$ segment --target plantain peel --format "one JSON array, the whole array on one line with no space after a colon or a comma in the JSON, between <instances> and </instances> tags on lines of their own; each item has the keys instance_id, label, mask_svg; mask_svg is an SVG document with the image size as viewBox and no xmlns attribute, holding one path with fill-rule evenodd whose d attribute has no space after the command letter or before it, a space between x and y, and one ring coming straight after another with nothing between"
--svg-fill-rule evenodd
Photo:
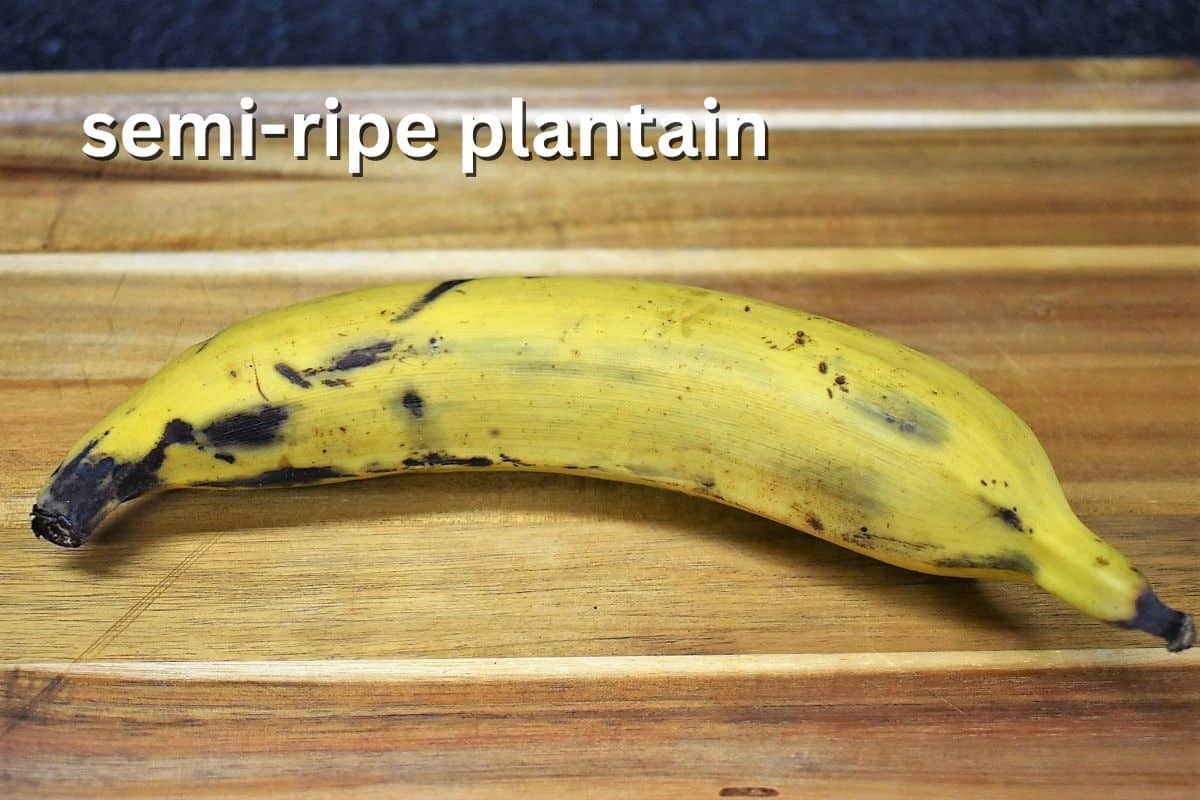
<instances>
[{"instance_id":1,"label":"plantain peel","mask_svg":"<svg viewBox=\"0 0 1200 800\"><path fill-rule=\"evenodd\" d=\"M1164 606L1129 560L1086 528L1071 511L1045 453L1028 427L994 396L949 366L897 343L828 319L750 299L687 286L623 279L493 278L371 288L303 303L242 321L181 353L79 440L36 499L32 523L34 534L64 547L80 547L120 504L161 489L296 486L415 471L506 470L567 473L662 487L739 507L896 566L933 574L1034 582L1090 616L1165 638L1171 651L1188 649L1195 639L1192 617Z\"/></svg>"}]
</instances>

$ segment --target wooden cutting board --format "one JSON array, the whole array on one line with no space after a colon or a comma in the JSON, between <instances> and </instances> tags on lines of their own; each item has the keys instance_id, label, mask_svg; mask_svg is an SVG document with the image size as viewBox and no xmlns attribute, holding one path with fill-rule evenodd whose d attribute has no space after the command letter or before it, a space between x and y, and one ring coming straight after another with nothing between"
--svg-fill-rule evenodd
<instances>
[{"instance_id":1,"label":"wooden cutting board","mask_svg":"<svg viewBox=\"0 0 1200 800\"><path fill-rule=\"evenodd\" d=\"M896 570L733 509L642 487L540 475L421 475L310 489L169 495L140 504L86 549L64 552L31 537L27 516L35 491L79 434L181 348L251 313L328 292L393 280L515 273L641 274L736 291L828 315L896 338L964 369L1010 404L1040 435L1080 516L1137 562L1171 605L1200 611L1200 65L1184 60L987 63L663 65L27 75L0 76L0 668L4 669L0 796L227 796L972 797L1191 797L1200 750L1200 662L1195 652L1170 657L1146 637L1088 620L1032 588L936 578ZM392 155L352 180L343 162L293 160L288 142L263 141L256 161L89 161L80 152L85 113L233 111L243 93L258 99L261 119L315 109L331 93L352 111L429 112L445 124L440 156L420 163ZM771 126L768 160L486 162L475 179L462 178L452 123L462 112L504 108L518 94L535 109L695 108L710 93L727 108L764 111Z\"/></svg>"}]
</instances>

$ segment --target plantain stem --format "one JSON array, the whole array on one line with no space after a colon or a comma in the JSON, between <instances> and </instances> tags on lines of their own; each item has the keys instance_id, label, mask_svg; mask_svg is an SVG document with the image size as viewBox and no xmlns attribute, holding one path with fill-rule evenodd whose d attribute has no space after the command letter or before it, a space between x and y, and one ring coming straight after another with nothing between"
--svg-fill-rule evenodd
<instances>
[{"instance_id":1,"label":"plantain stem","mask_svg":"<svg viewBox=\"0 0 1200 800\"><path fill-rule=\"evenodd\" d=\"M1191 614L1184 613L1179 631L1175 637L1168 644L1168 650L1172 652L1181 652L1188 649L1193 646L1195 638L1195 632L1194 619Z\"/></svg>"},{"instance_id":2,"label":"plantain stem","mask_svg":"<svg viewBox=\"0 0 1200 800\"><path fill-rule=\"evenodd\" d=\"M46 509L35 504L32 509L32 528L36 536L63 547L74 548L81 547L85 538L78 535L72 522L66 515Z\"/></svg>"}]
</instances>

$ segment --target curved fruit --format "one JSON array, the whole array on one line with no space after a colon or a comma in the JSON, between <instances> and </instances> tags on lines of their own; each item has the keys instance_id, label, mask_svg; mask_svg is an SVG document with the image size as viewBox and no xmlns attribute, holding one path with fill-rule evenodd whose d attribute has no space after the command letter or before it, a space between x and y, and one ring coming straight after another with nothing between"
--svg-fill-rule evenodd
<instances>
[{"instance_id":1,"label":"curved fruit","mask_svg":"<svg viewBox=\"0 0 1200 800\"><path fill-rule=\"evenodd\" d=\"M1029 428L996 398L953 368L901 345L834 321L754 300L696 288L631 280L560 278L497 278L374 288L308 302L243 321L180 354L83 437L41 492L33 511L34 533L62 546L80 546L119 504L153 490L182 487L259 487L339 481L411 470L505 469L562 472L665 487L743 508L892 564L935 574L1031 580L1092 616L1164 637L1173 651L1192 645L1192 617L1164 607L1128 560L1085 527L1069 508L1046 456Z\"/></svg>"}]
</instances>

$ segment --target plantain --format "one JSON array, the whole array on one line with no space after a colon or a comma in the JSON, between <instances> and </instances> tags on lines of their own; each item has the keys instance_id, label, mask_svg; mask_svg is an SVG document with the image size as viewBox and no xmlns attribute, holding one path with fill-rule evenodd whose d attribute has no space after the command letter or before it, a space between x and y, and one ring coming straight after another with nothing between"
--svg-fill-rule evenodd
<instances>
[{"instance_id":1,"label":"plantain","mask_svg":"<svg viewBox=\"0 0 1200 800\"><path fill-rule=\"evenodd\" d=\"M634 280L567 278L490 278L372 288L310 301L245 320L182 352L80 439L41 491L31 514L34 534L65 547L79 547L119 505L148 493L171 488L252 488L314 484L422 470L525 470L573 474L662 487L736 506L902 568L941 575L1032 581L1090 616L1162 637L1175 652L1194 643L1193 618L1164 605L1130 561L1081 523L1065 499L1047 456L1030 429L996 397L944 363L886 339L829 319L738 296L685 286Z\"/></svg>"}]
</instances>

